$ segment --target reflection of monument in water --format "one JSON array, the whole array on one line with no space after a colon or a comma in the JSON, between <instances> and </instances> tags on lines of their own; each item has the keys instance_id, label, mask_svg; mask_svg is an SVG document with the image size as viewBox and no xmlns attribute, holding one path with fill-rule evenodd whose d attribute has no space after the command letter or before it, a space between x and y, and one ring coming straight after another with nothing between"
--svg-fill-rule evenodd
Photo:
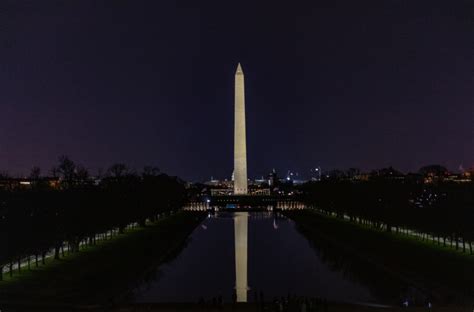
<instances>
[{"instance_id":1,"label":"reflection of monument in water","mask_svg":"<svg viewBox=\"0 0 474 312\"><path fill-rule=\"evenodd\" d=\"M248 242L248 212L236 212L234 215L234 231L235 253L235 279L236 283L235 290L237 298L237 302L247 302L247 293L248 289L247 274L247 264L248 256L247 258Z\"/></svg>"}]
</instances>

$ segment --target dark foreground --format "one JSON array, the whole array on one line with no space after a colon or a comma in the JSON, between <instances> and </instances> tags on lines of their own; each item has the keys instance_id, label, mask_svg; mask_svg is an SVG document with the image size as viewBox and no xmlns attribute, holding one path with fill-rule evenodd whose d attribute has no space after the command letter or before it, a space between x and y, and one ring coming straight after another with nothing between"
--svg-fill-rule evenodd
<instances>
[{"instance_id":1,"label":"dark foreground","mask_svg":"<svg viewBox=\"0 0 474 312\"><path fill-rule=\"evenodd\" d=\"M0 282L0 311L198 311L281 311L269 303L263 308L254 303L218 306L214 304L129 304L133 299L130 290L141 281L151 278L159 265L179 253L193 230L205 217L202 213L186 213L182 212L159 221L155 224L120 235L108 242L62 259L22 275L12 281ZM325 249L332 248L327 254L338 259L327 259L343 270L349 265L357 275L352 277L373 284L375 288L382 283L390 283L393 287L379 287L391 291L392 299L397 299L401 287L411 286L419 291L415 296L417 307L399 308L394 300L393 307L372 307L333 303L306 311L429 311L420 296L429 295L433 303L432 311L474 311L470 301L474 272L473 259L468 256L449 253L419 242L367 229L342 221L322 216L311 211L285 212L297 223L303 233L322 254ZM382 280L375 272L379 270L392 277ZM300 306L294 305L282 311L303 311Z\"/></svg>"},{"instance_id":2,"label":"dark foreground","mask_svg":"<svg viewBox=\"0 0 474 312\"><path fill-rule=\"evenodd\" d=\"M335 259L328 259L353 278L372 286L372 290L377 293L379 297L384 298L396 305L405 300L409 300L413 305L424 306L429 300L436 306L452 306L459 305L471 307L468 311L473 311L474 297L474 257L439 247L433 244L396 234L373 230L353 223L322 215L310 210L294 212L285 212L285 214L296 222L300 230L318 251Z\"/></svg>"},{"instance_id":3,"label":"dark foreground","mask_svg":"<svg viewBox=\"0 0 474 312\"><path fill-rule=\"evenodd\" d=\"M13 308L5 307L5 311L14 312L39 311L64 312L68 311L93 312L105 311L116 312L137 312L146 311L169 312L173 311L190 312L209 312L228 311L243 312L250 311L254 312L265 311L281 311L271 304L267 304L263 307L252 303L226 304L219 306L208 306L196 304L166 304L140 304L126 305L104 306L46 306L48 305L31 307L26 306ZM444 307L434 307L430 310L425 307L411 307L407 308L397 307L371 307L342 304L330 304L326 307L321 307L309 310L310 309L303 310L309 312L317 311L320 312L375 312L381 311L390 312L408 311L419 312L426 311L453 312L471 312L473 308L467 307L454 306ZM282 310L282 312L298 312L303 311L300 306L292 306Z\"/></svg>"},{"instance_id":4,"label":"dark foreground","mask_svg":"<svg viewBox=\"0 0 474 312\"><path fill-rule=\"evenodd\" d=\"M136 283L148 277L158 265L178 254L185 243L189 235L205 216L201 213L181 212L172 216L164 218L151 225L133 230L117 236L111 240L59 260L53 260L46 266L34 269L30 272L26 271L13 280L0 282L0 311L14 311L14 307L28 305L28 311L35 307L48 306L53 309L58 304L64 303L70 308L69 304L79 305L98 304L102 305L114 303L129 302L131 295L130 291Z\"/></svg>"}]
</instances>

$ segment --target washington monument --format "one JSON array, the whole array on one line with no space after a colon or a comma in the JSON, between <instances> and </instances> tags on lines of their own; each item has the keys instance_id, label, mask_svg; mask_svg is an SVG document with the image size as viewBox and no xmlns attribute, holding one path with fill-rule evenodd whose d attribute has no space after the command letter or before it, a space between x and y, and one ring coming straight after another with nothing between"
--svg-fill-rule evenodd
<instances>
[{"instance_id":1,"label":"washington monument","mask_svg":"<svg viewBox=\"0 0 474 312\"><path fill-rule=\"evenodd\" d=\"M248 189L247 184L247 164L246 141L245 103L245 96L244 75L241 66L239 62L235 75L235 99L234 97L235 104L234 137L234 194L247 194Z\"/></svg>"}]
</instances>

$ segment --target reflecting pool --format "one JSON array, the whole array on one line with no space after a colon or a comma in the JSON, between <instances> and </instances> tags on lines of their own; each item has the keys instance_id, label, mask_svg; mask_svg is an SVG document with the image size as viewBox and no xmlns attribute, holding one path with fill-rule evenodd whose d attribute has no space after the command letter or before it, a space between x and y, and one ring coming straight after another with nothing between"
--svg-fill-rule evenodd
<instances>
[{"instance_id":1,"label":"reflecting pool","mask_svg":"<svg viewBox=\"0 0 474 312\"><path fill-rule=\"evenodd\" d=\"M266 212L243 212L227 213L223 212L210 216L197 227L191 235L187 244L178 256L171 261L162 265L148 278L135 289L134 295L136 302L197 302L201 298L207 300L220 295L226 301L236 300L242 302L249 302L262 293L266 301L278 297L292 295L325 298L330 301L357 302L362 303L379 302L369 288L328 262L327 258L309 243L296 228L294 222L282 216Z\"/></svg>"}]
</instances>

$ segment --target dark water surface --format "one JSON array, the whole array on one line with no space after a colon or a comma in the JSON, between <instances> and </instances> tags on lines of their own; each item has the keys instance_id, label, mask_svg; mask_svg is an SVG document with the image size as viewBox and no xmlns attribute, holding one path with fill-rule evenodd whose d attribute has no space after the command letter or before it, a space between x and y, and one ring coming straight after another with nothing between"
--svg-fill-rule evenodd
<instances>
[{"instance_id":1,"label":"dark water surface","mask_svg":"<svg viewBox=\"0 0 474 312\"><path fill-rule=\"evenodd\" d=\"M254 301L254 293L262 291L266 300L271 300L276 296L294 295L326 298L331 301L358 302L379 302L369 288L356 281L334 265L328 264L327 258L322 255L298 232L293 221L270 213L243 213L222 213L209 217L193 232L187 245L179 255L172 261L159 267L154 277L143 283L135 290L135 301L140 302L196 302L202 297L207 300L221 294L225 301L230 301L235 291L239 301Z\"/></svg>"}]
</instances>

